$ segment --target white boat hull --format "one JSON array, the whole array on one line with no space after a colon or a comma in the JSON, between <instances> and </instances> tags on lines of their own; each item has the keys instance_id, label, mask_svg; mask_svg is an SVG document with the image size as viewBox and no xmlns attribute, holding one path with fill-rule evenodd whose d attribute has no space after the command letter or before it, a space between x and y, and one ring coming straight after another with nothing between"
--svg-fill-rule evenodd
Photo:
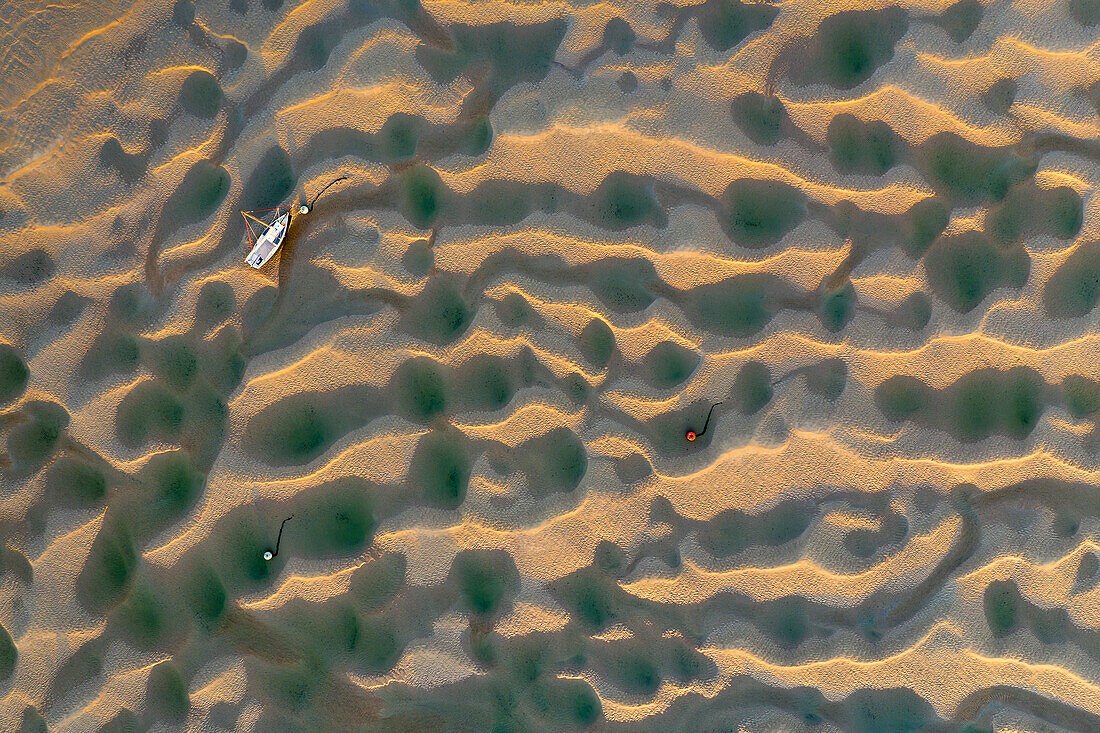
<instances>
[{"instance_id":1,"label":"white boat hull","mask_svg":"<svg viewBox=\"0 0 1100 733\"><path fill-rule=\"evenodd\" d=\"M259 269L271 259L278 250L286 236L291 213L287 212L280 216L265 229L257 239L255 244L245 259L248 264L255 269Z\"/></svg>"}]
</instances>

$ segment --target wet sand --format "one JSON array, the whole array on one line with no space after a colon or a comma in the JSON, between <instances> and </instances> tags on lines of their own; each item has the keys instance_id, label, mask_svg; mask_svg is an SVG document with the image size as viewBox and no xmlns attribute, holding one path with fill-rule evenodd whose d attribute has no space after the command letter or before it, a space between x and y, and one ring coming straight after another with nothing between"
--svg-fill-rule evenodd
<instances>
[{"instance_id":1,"label":"wet sand","mask_svg":"<svg viewBox=\"0 0 1100 733\"><path fill-rule=\"evenodd\" d=\"M1100 731L1100 368L1100 219L1094 193L1100 176L1100 1L865 3L582 3L244 0L129 4L105 0L66 9L36 1L7 6L0 36L0 578L0 725L4 730L477 731ZM340 175L310 213L295 217L279 254L258 272L242 262L249 247L241 212L307 201Z\"/></svg>"}]
</instances>

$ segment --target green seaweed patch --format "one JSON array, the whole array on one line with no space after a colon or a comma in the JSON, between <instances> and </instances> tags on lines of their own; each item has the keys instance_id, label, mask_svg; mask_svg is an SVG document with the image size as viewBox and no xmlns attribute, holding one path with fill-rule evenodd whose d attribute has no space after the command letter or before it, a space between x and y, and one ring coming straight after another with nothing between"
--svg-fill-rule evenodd
<instances>
[{"instance_id":1,"label":"green seaweed patch","mask_svg":"<svg viewBox=\"0 0 1100 733\"><path fill-rule=\"evenodd\" d=\"M379 615L364 617L359 623L353 648L353 659L364 672L372 674L380 674L391 670L400 658L405 646L398 630L392 622Z\"/></svg>"},{"instance_id":2,"label":"green seaweed patch","mask_svg":"<svg viewBox=\"0 0 1100 733\"><path fill-rule=\"evenodd\" d=\"M472 357L454 371L454 383L458 394L467 407L478 410L497 410L506 406L510 401L516 389L515 378L507 361L495 356L484 354Z\"/></svg>"},{"instance_id":3,"label":"green seaweed patch","mask_svg":"<svg viewBox=\"0 0 1100 733\"><path fill-rule=\"evenodd\" d=\"M316 702L318 694L327 676L318 666L316 660L309 659L295 664L268 668L264 685L268 694L277 705L296 713L304 711ZM269 728L273 730L287 729L287 723Z\"/></svg>"},{"instance_id":4,"label":"green seaweed patch","mask_svg":"<svg viewBox=\"0 0 1100 733\"><path fill-rule=\"evenodd\" d=\"M573 431L565 427L558 427L541 436L524 441L515 451L523 465L529 481L529 489L537 498L552 492L567 492L576 489L587 471L588 459L584 444Z\"/></svg>"},{"instance_id":5,"label":"green seaweed patch","mask_svg":"<svg viewBox=\"0 0 1100 733\"><path fill-rule=\"evenodd\" d=\"M150 458L138 475L138 480L144 489L143 501L138 509L156 526L162 526L179 518L195 503L205 484L205 475L193 468L187 453L177 450L157 454Z\"/></svg>"},{"instance_id":6,"label":"green seaweed patch","mask_svg":"<svg viewBox=\"0 0 1100 733\"><path fill-rule=\"evenodd\" d=\"M602 571L592 567L581 568L551 584L551 590L569 612L571 620L591 630L599 630L621 619L629 609L624 592L615 580Z\"/></svg>"},{"instance_id":7,"label":"green seaweed patch","mask_svg":"<svg viewBox=\"0 0 1100 733\"><path fill-rule=\"evenodd\" d=\"M341 39L344 29L338 19L333 18L308 26L300 32L295 47L294 58L305 68L311 70L318 70L325 66L332 51ZM283 0L264 0L265 5L281 5Z\"/></svg>"},{"instance_id":8,"label":"green seaweed patch","mask_svg":"<svg viewBox=\"0 0 1100 733\"><path fill-rule=\"evenodd\" d=\"M166 387L158 381L146 381L135 385L119 403L116 415L117 436L122 443L129 446L138 446L150 440L170 441L177 437L183 424L185 413L182 402Z\"/></svg>"},{"instance_id":9,"label":"green seaweed patch","mask_svg":"<svg viewBox=\"0 0 1100 733\"><path fill-rule=\"evenodd\" d=\"M905 250L912 257L920 257L946 228L950 219L950 209L942 199L935 197L928 197L915 203L903 216L903 230L905 234Z\"/></svg>"},{"instance_id":10,"label":"green seaweed patch","mask_svg":"<svg viewBox=\"0 0 1100 733\"><path fill-rule=\"evenodd\" d=\"M964 376L953 385L954 409L953 420L956 432L962 440L979 440L995 432L1002 432L1016 439L1024 439L1036 425L1042 409L1041 396L1042 382L1033 371L1022 368L1005 372L994 372L997 376L975 372Z\"/></svg>"},{"instance_id":11,"label":"green seaweed patch","mask_svg":"<svg viewBox=\"0 0 1100 733\"><path fill-rule=\"evenodd\" d=\"M415 357L405 361L394 373L389 384L389 391L396 399L399 412L409 419L424 423L429 422L438 416L446 413L449 405L452 388L450 375L444 366L429 357Z\"/></svg>"},{"instance_id":12,"label":"green seaweed patch","mask_svg":"<svg viewBox=\"0 0 1100 733\"><path fill-rule=\"evenodd\" d=\"M996 80L981 96L982 102L993 112L1004 116L1013 105L1018 91L1018 85L1014 78L1007 77Z\"/></svg>"},{"instance_id":13,"label":"green seaweed patch","mask_svg":"<svg viewBox=\"0 0 1100 733\"><path fill-rule=\"evenodd\" d=\"M751 415L763 408L772 399L773 391L771 373L769 369L765 364L749 360L740 370L731 390L731 397L738 410L744 414Z\"/></svg>"},{"instance_id":14,"label":"green seaweed patch","mask_svg":"<svg viewBox=\"0 0 1100 733\"><path fill-rule=\"evenodd\" d=\"M427 342L442 345L452 342L464 333L472 320L472 313L462 294L456 285L448 279L440 278L432 278L418 295L410 299L408 309L403 320L408 331L417 337Z\"/></svg>"},{"instance_id":15,"label":"green seaweed patch","mask_svg":"<svg viewBox=\"0 0 1100 733\"><path fill-rule=\"evenodd\" d=\"M812 631L809 615L809 604L805 599L795 596L786 596L766 604L766 611L762 609L754 623L780 647L788 650L796 648L811 635Z\"/></svg>"},{"instance_id":16,"label":"green seaweed patch","mask_svg":"<svg viewBox=\"0 0 1100 733\"><path fill-rule=\"evenodd\" d=\"M53 462L47 470L46 481L47 490L53 495L59 497L67 504L82 506L94 505L103 501L107 493L107 479L103 471L97 466L81 458L69 456L62 456Z\"/></svg>"},{"instance_id":17,"label":"green seaweed patch","mask_svg":"<svg viewBox=\"0 0 1100 733\"><path fill-rule=\"evenodd\" d=\"M0 626L0 679L6 679L11 676L16 666L18 658L18 650L9 632L2 626Z\"/></svg>"},{"instance_id":18,"label":"green seaweed patch","mask_svg":"<svg viewBox=\"0 0 1100 733\"><path fill-rule=\"evenodd\" d=\"M563 730L574 730L589 729L601 720L603 711L601 701L589 683L584 680L571 678L541 678L531 693L535 707L539 714L539 723L544 729Z\"/></svg>"},{"instance_id":19,"label":"green seaweed patch","mask_svg":"<svg viewBox=\"0 0 1100 733\"><path fill-rule=\"evenodd\" d=\"M908 26L908 13L897 7L890 7L880 10L852 10L839 12L825 18L818 27L816 34L803 45L809 47L801 52L809 56L800 56L800 63L791 65L790 77L798 84L822 82L841 90L852 89L871 77L875 71L893 57L896 43L906 33Z\"/></svg>"},{"instance_id":20,"label":"green seaweed patch","mask_svg":"<svg viewBox=\"0 0 1100 733\"><path fill-rule=\"evenodd\" d=\"M769 27L779 13L779 9L770 5L752 2L744 3L737 0L707 0L697 10L698 26L704 39L716 52L724 52L737 45L752 33Z\"/></svg>"},{"instance_id":21,"label":"green seaweed patch","mask_svg":"<svg viewBox=\"0 0 1100 733\"><path fill-rule=\"evenodd\" d=\"M660 388L666 388L673 387L682 383L689 379L701 363L702 359L698 353L679 344L671 341L663 341L654 346L646 355L643 360L643 367L650 383Z\"/></svg>"},{"instance_id":22,"label":"green seaweed patch","mask_svg":"<svg viewBox=\"0 0 1100 733\"><path fill-rule=\"evenodd\" d=\"M832 162L840 173L864 173L872 175L883 175L900 161L907 145L905 141L884 122L879 120L864 122L851 114L843 113L834 117L828 126L827 137Z\"/></svg>"},{"instance_id":23,"label":"green seaweed patch","mask_svg":"<svg viewBox=\"0 0 1100 733\"><path fill-rule=\"evenodd\" d=\"M602 36L603 46L613 51L620 56L629 53L633 46L637 36L627 21L620 17L613 17L606 23Z\"/></svg>"},{"instance_id":24,"label":"green seaweed patch","mask_svg":"<svg viewBox=\"0 0 1100 733\"><path fill-rule=\"evenodd\" d=\"M469 121L464 132L462 150L466 155L479 156L486 152L492 144L494 135L492 126L488 116L480 116Z\"/></svg>"},{"instance_id":25,"label":"green seaweed patch","mask_svg":"<svg viewBox=\"0 0 1100 733\"><path fill-rule=\"evenodd\" d=\"M169 660L165 660L153 666L149 673L146 688L146 698L149 709L156 718L177 722L184 721L190 708L190 701L186 682L175 664Z\"/></svg>"},{"instance_id":26,"label":"green seaweed patch","mask_svg":"<svg viewBox=\"0 0 1100 733\"><path fill-rule=\"evenodd\" d=\"M752 515L733 509L725 510L703 524L697 532L697 538L700 546L713 556L719 558L729 557L753 546L778 546L797 539L806 531L815 514L814 506L808 502L788 500L759 515Z\"/></svg>"},{"instance_id":27,"label":"green seaweed patch","mask_svg":"<svg viewBox=\"0 0 1100 733\"><path fill-rule=\"evenodd\" d=\"M935 391L915 377L898 375L885 380L875 391L875 402L886 417L892 420L912 419L949 432L962 442L974 442L998 433L1017 440L1025 439L1036 426L1044 406L1046 386L1039 374L1027 367L1017 367L1009 370L983 369L965 375L943 390Z\"/></svg>"},{"instance_id":28,"label":"green seaweed patch","mask_svg":"<svg viewBox=\"0 0 1100 733\"><path fill-rule=\"evenodd\" d=\"M402 212L406 219L415 226L422 229L431 228L448 207L451 193L443 183L439 175L434 169L419 163L403 174L400 180L403 192L402 205Z\"/></svg>"},{"instance_id":29,"label":"green seaweed patch","mask_svg":"<svg viewBox=\"0 0 1100 733\"><path fill-rule=\"evenodd\" d=\"M49 733L49 729L46 721L42 714L32 705L27 705L23 711L20 724L19 733Z\"/></svg>"},{"instance_id":30,"label":"green seaweed patch","mask_svg":"<svg viewBox=\"0 0 1100 733\"><path fill-rule=\"evenodd\" d=\"M417 488L427 505L447 509L454 509L461 505L465 498L472 464L470 442L462 431L449 426L444 429L431 430L419 441L412 457L409 475L410 484Z\"/></svg>"},{"instance_id":31,"label":"green seaweed patch","mask_svg":"<svg viewBox=\"0 0 1100 733\"><path fill-rule=\"evenodd\" d=\"M0 546L0 574L9 573L21 582L30 583L34 581L34 569L27 557L21 551L11 547Z\"/></svg>"},{"instance_id":32,"label":"green seaweed patch","mask_svg":"<svg viewBox=\"0 0 1100 733\"><path fill-rule=\"evenodd\" d=\"M114 611L113 615L129 642L143 649L150 649L162 645L172 632L173 621L171 612L162 599L158 597L148 580L141 579L134 583L125 601Z\"/></svg>"},{"instance_id":33,"label":"green seaweed patch","mask_svg":"<svg viewBox=\"0 0 1100 733\"><path fill-rule=\"evenodd\" d=\"M456 586L462 607L476 617L493 617L502 612L518 592L520 578L513 559L505 550L463 550L457 554L451 566L450 577Z\"/></svg>"},{"instance_id":34,"label":"green seaweed patch","mask_svg":"<svg viewBox=\"0 0 1100 733\"><path fill-rule=\"evenodd\" d=\"M147 287L142 283L127 283L118 287L112 295L108 304L108 311L110 316L121 324L136 326L146 323L156 310L156 302Z\"/></svg>"},{"instance_id":35,"label":"green seaweed patch","mask_svg":"<svg viewBox=\"0 0 1100 733\"><path fill-rule=\"evenodd\" d=\"M29 369L17 350L9 344L0 343L0 404L11 402L22 394L29 379Z\"/></svg>"},{"instance_id":36,"label":"green seaweed patch","mask_svg":"<svg viewBox=\"0 0 1100 733\"><path fill-rule=\"evenodd\" d=\"M846 281L842 287L827 289L822 295L819 310L819 317L824 328L833 333L840 332L848 323L855 314L857 297L854 287L850 281Z\"/></svg>"},{"instance_id":37,"label":"green seaweed patch","mask_svg":"<svg viewBox=\"0 0 1100 733\"><path fill-rule=\"evenodd\" d=\"M424 131L425 124L422 118L401 112L391 114L378 132L385 161L390 163L408 160L416 155L418 142Z\"/></svg>"},{"instance_id":38,"label":"green seaweed patch","mask_svg":"<svg viewBox=\"0 0 1100 733\"><path fill-rule=\"evenodd\" d=\"M239 332L234 326L227 325L220 329L213 338L203 341L197 354L199 369L205 381L222 394L229 394L238 386L243 377L247 367L247 362L242 352L243 342Z\"/></svg>"},{"instance_id":39,"label":"green seaweed patch","mask_svg":"<svg viewBox=\"0 0 1100 733\"><path fill-rule=\"evenodd\" d=\"M656 299L652 288L660 281L650 260L639 258L608 258L592 263L586 270L586 281L594 294L609 307L618 312L634 312L644 310Z\"/></svg>"},{"instance_id":40,"label":"green seaweed patch","mask_svg":"<svg viewBox=\"0 0 1100 733\"><path fill-rule=\"evenodd\" d=\"M318 557L324 556L353 554L370 541L377 523L369 493L370 487L364 480L353 477L346 477L319 488L302 497L302 501L309 500L305 507L294 509L293 545L306 555Z\"/></svg>"},{"instance_id":41,"label":"green seaweed patch","mask_svg":"<svg viewBox=\"0 0 1100 733\"><path fill-rule=\"evenodd\" d=\"M842 358L830 358L822 361L808 368L805 373L808 390L812 393L820 396L830 401L834 401L840 397L846 385L848 374L848 367Z\"/></svg>"},{"instance_id":42,"label":"green seaweed patch","mask_svg":"<svg viewBox=\"0 0 1100 733\"><path fill-rule=\"evenodd\" d=\"M17 466L27 469L39 467L51 456L70 420L68 412L61 406L53 402L39 401L31 401L24 405L24 413L30 418L12 429L8 437L7 446L9 456Z\"/></svg>"},{"instance_id":43,"label":"green seaweed patch","mask_svg":"<svg viewBox=\"0 0 1100 733\"><path fill-rule=\"evenodd\" d=\"M1080 375L1072 374L1066 376L1062 382L1062 390L1066 406L1072 416L1078 418L1093 414L1100 410L1100 382Z\"/></svg>"},{"instance_id":44,"label":"green seaweed patch","mask_svg":"<svg viewBox=\"0 0 1100 733\"><path fill-rule=\"evenodd\" d=\"M585 359L590 363L602 369L607 365L616 346L615 335L608 323L600 318L593 318L582 330L578 338L578 348Z\"/></svg>"},{"instance_id":45,"label":"green seaweed patch","mask_svg":"<svg viewBox=\"0 0 1100 733\"><path fill-rule=\"evenodd\" d=\"M208 160L199 160L189 169L165 206L166 215L160 225L161 232L167 232L206 219L218 208L228 193L231 183L231 177L226 169Z\"/></svg>"},{"instance_id":46,"label":"green seaweed patch","mask_svg":"<svg viewBox=\"0 0 1100 733\"><path fill-rule=\"evenodd\" d=\"M722 197L723 212L719 218L725 232L737 243L750 248L762 248L777 242L803 220L807 213L806 197L800 190L782 182L769 180L739 179L729 185Z\"/></svg>"},{"instance_id":47,"label":"green seaweed patch","mask_svg":"<svg viewBox=\"0 0 1100 733\"><path fill-rule=\"evenodd\" d=\"M1049 315L1060 318L1072 318L1086 315L1094 309L1100 296L1100 242L1088 242L1077 247L1047 281L1044 291L1044 306Z\"/></svg>"},{"instance_id":48,"label":"green seaweed patch","mask_svg":"<svg viewBox=\"0 0 1100 733\"><path fill-rule=\"evenodd\" d=\"M80 370L81 376L90 379L97 379L112 373L123 373L131 371L137 366L140 360L139 344L135 336L110 330L96 336L81 362Z\"/></svg>"},{"instance_id":49,"label":"green seaweed patch","mask_svg":"<svg viewBox=\"0 0 1100 733\"><path fill-rule=\"evenodd\" d=\"M241 209L251 210L272 208L283 204L285 199L293 192L297 180L290 157L281 147L273 146L262 156L243 188L244 193L241 200Z\"/></svg>"},{"instance_id":50,"label":"green seaweed patch","mask_svg":"<svg viewBox=\"0 0 1100 733\"><path fill-rule=\"evenodd\" d=\"M648 650L631 645L628 649L620 652L614 656L612 667L613 678L624 691L633 695L652 696L658 689L662 680L660 670Z\"/></svg>"},{"instance_id":51,"label":"green seaweed patch","mask_svg":"<svg viewBox=\"0 0 1100 733\"><path fill-rule=\"evenodd\" d=\"M875 390L875 401L877 406L888 419L896 421L907 419L927 407L933 398L932 393L925 383L918 378L906 375L897 375L882 382Z\"/></svg>"},{"instance_id":52,"label":"green seaweed patch","mask_svg":"<svg viewBox=\"0 0 1100 733\"><path fill-rule=\"evenodd\" d=\"M530 324L538 319L538 315L528 303L525 297L520 292L510 292L495 304L496 313L502 324L510 328L519 328Z\"/></svg>"},{"instance_id":53,"label":"green seaweed patch","mask_svg":"<svg viewBox=\"0 0 1100 733\"><path fill-rule=\"evenodd\" d=\"M427 239L419 239L410 243L402 257L402 264L410 274L420 277L426 275L434 265L434 252Z\"/></svg>"},{"instance_id":54,"label":"green seaweed patch","mask_svg":"<svg viewBox=\"0 0 1100 733\"><path fill-rule=\"evenodd\" d=\"M322 392L304 392L286 397L272 404L253 417L246 426L243 442L248 450L271 465L304 465L322 454L334 443L350 431L367 424L382 411L381 399L374 388L364 385L350 385Z\"/></svg>"},{"instance_id":55,"label":"green seaweed patch","mask_svg":"<svg viewBox=\"0 0 1100 733\"><path fill-rule=\"evenodd\" d=\"M222 90L216 77L207 70L197 70L189 74L182 85L179 98L180 106L190 114L203 118L212 118L217 114L221 106L223 95Z\"/></svg>"},{"instance_id":56,"label":"green seaweed patch","mask_svg":"<svg viewBox=\"0 0 1100 733\"><path fill-rule=\"evenodd\" d=\"M490 71L485 83L490 97L494 101L507 89L521 82L539 82L548 73L556 51L568 27L563 19L559 18L540 23L525 25L502 22L483 25L455 24L448 29L454 41L454 52L449 52L436 48L431 44L423 44L417 50L417 58L437 81L447 84L470 65L489 66Z\"/></svg>"},{"instance_id":57,"label":"green seaweed patch","mask_svg":"<svg viewBox=\"0 0 1100 733\"><path fill-rule=\"evenodd\" d=\"M996 288L1005 286L1019 288L1026 284L1030 271L1030 257L1022 244L999 246L982 232L968 231L955 236L940 238L924 255L925 270L932 290L957 312L966 313L974 309Z\"/></svg>"},{"instance_id":58,"label":"green seaweed patch","mask_svg":"<svg viewBox=\"0 0 1100 733\"><path fill-rule=\"evenodd\" d=\"M1002 200L1013 185L1034 175L1037 165L1036 161L1023 158L1009 148L996 148L980 146L950 132L943 132L931 137L917 148L915 158L916 166L936 191L956 202L970 205Z\"/></svg>"},{"instance_id":59,"label":"green seaweed patch","mask_svg":"<svg viewBox=\"0 0 1100 733\"><path fill-rule=\"evenodd\" d=\"M984 9L979 0L959 0L944 11L938 18L938 22L952 40L957 43L962 43L970 37L982 20Z\"/></svg>"},{"instance_id":60,"label":"green seaweed patch","mask_svg":"<svg viewBox=\"0 0 1100 733\"><path fill-rule=\"evenodd\" d=\"M94 612L101 613L122 596L129 587L140 560L126 522L108 513L91 547L78 581L82 601L85 607Z\"/></svg>"},{"instance_id":61,"label":"green seaweed patch","mask_svg":"<svg viewBox=\"0 0 1100 733\"><path fill-rule=\"evenodd\" d=\"M662 210L653 190L653 183L646 178L619 171L612 171L590 195L595 207L595 219L598 224L612 232L643 224L661 225L662 221Z\"/></svg>"},{"instance_id":62,"label":"green seaweed patch","mask_svg":"<svg viewBox=\"0 0 1100 733\"><path fill-rule=\"evenodd\" d=\"M198 356L195 348L187 337L176 335L166 337L150 344L150 367L154 374L163 379L170 385L179 390L185 390L191 385L198 373Z\"/></svg>"},{"instance_id":63,"label":"green seaweed patch","mask_svg":"<svg viewBox=\"0 0 1100 733\"><path fill-rule=\"evenodd\" d=\"M764 146L772 146L783 137L785 128L789 123L789 117L783 104L777 96L750 91L742 93L731 101L731 112L734 123L754 142Z\"/></svg>"},{"instance_id":64,"label":"green seaweed patch","mask_svg":"<svg viewBox=\"0 0 1100 733\"><path fill-rule=\"evenodd\" d=\"M1079 194L1070 187L1058 187L1046 192L1044 197L1045 211L1045 222L1047 229L1054 237L1064 240L1074 239L1080 231L1083 221L1083 203Z\"/></svg>"},{"instance_id":65,"label":"green seaweed patch","mask_svg":"<svg viewBox=\"0 0 1100 733\"><path fill-rule=\"evenodd\" d=\"M236 305L235 294L231 285L225 282L217 280L211 280L203 284L196 301L196 324L207 328L224 320L232 314Z\"/></svg>"},{"instance_id":66,"label":"green seaweed patch","mask_svg":"<svg viewBox=\"0 0 1100 733\"><path fill-rule=\"evenodd\" d=\"M215 628L224 616L228 605L228 596L225 586L215 570L205 563L198 563L191 571L184 583L186 600L192 612L200 624L207 628Z\"/></svg>"},{"instance_id":67,"label":"green seaweed patch","mask_svg":"<svg viewBox=\"0 0 1100 733\"><path fill-rule=\"evenodd\" d=\"M743 274L715 283L696 287L687 292L684 305L685 312L696 325L721 335L745 337L758 333L774 316L775 310L771 306L772 294L780 294L780 285L772 275L760 273Z\"/></svg>"},{"instance_id":68,"label":"green seaweed patch","mask_svg":"<svg viewBox=\"0 0 1100 733\"><path fill-rule=\"evenodd\" d=\"M864 689L855 691L841 703L844 723L842 728L856 733L910 733L928 728L938 722L939 718L930 704L911 689L905 688L890 688L886 689Z\"/></svg>"},{"instance_id":69,"label":"green seaweed patch","mask_svg":"<svg viewBox=\"0 0 1100 733\"><path fill-rule=\"evenodd\" d=\"M1083 203L1077 192L1068 187L1059 187L1049 190L1043 189L1031 181L1013 187L1002 201L990 209L986 216L984 230L996 241L1002 244L1019 242L1037 233L1046 233L1063 240L1073 239L1080 230L1083 219Z\"/></svg>"},{"instance_id":70,"label":"green seaweed patch","mask_svg":"<svg viewBox=\"0 0 1100 733\"><path fill-rule=\"evenodd\" d=\"M888 316L888 320L891 324L914 331L922 330L931 320L931 303L928 297L922 292L913 293L900 302L895 310Z\"/></svg>"},{"instance_id":71,"label":"green seaweed patch","mask_svg":"<svg viewBox=\"0 0 1100 733\"><path fill-rule=\"evenodd\" d=\"M1014 581L992 581L987 587L983 597L983 605L987 623L993 635L997 637L1004 636L1015 630L1018 624L1020 595Z\"/></svg>"}]
</instances>

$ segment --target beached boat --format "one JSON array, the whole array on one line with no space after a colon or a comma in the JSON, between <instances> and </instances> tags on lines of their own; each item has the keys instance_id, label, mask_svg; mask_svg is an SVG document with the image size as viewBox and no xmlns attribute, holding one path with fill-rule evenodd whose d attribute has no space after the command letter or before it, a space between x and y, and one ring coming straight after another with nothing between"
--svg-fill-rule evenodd
<instances>
[{"instance_id":1,"label":"beached boat","mask_svg":"<svg viewBox=\"0 0 1100 733\"><path fill-rule=\"evenodd\" d=\"M286 236L291 216L289 207L282 207L270 210L276 212L269 223L253 214L262 212L242 212L250 236L254 243L246 258L246 262L253 268L258 269L268 262L278 250Z\"/></svg>"},{"instance_id":2,"label":"beached boat","mask_svg":"<svg viewBox=\"0 0 1100 733\"><path fill-rule=\"evenodd\" d=\"M292 206L282 206L271 209L248 211L242 211L252 248L244 260L253 268L259 269L271 259L279 249L285 238L290 225ZM347 176L341 176L325 186L309 203L301 202L298 207L298 213L303 215L309 213L320 196L330 187L336 183L347 180ZM258 217L257 214L266 214L264 218Z\"/></svg>"}]
</instances>

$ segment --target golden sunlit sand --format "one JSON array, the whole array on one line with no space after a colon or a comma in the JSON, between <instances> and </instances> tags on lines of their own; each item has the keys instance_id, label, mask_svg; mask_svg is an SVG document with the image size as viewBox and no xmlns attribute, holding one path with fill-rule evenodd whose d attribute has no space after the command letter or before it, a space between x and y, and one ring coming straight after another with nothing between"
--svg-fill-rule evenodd
<instances>
[{"instance_id":1,"label":"golden sunlit sand","mask_svg":"<svg viewBox=\"0 0 1100 733\"><path fill-rule=\"evenodd\" d=\"M878 2L457 2L453 0L176 0L160 4L10 2L0 13L0 723L2 731L865 731L1100 731L1100 337L1096 317L1100 288L1100 2L1093 0ZM253 270L242 214L292 206L288 235L270 261Z\"/></svg>"}]
</instances>

